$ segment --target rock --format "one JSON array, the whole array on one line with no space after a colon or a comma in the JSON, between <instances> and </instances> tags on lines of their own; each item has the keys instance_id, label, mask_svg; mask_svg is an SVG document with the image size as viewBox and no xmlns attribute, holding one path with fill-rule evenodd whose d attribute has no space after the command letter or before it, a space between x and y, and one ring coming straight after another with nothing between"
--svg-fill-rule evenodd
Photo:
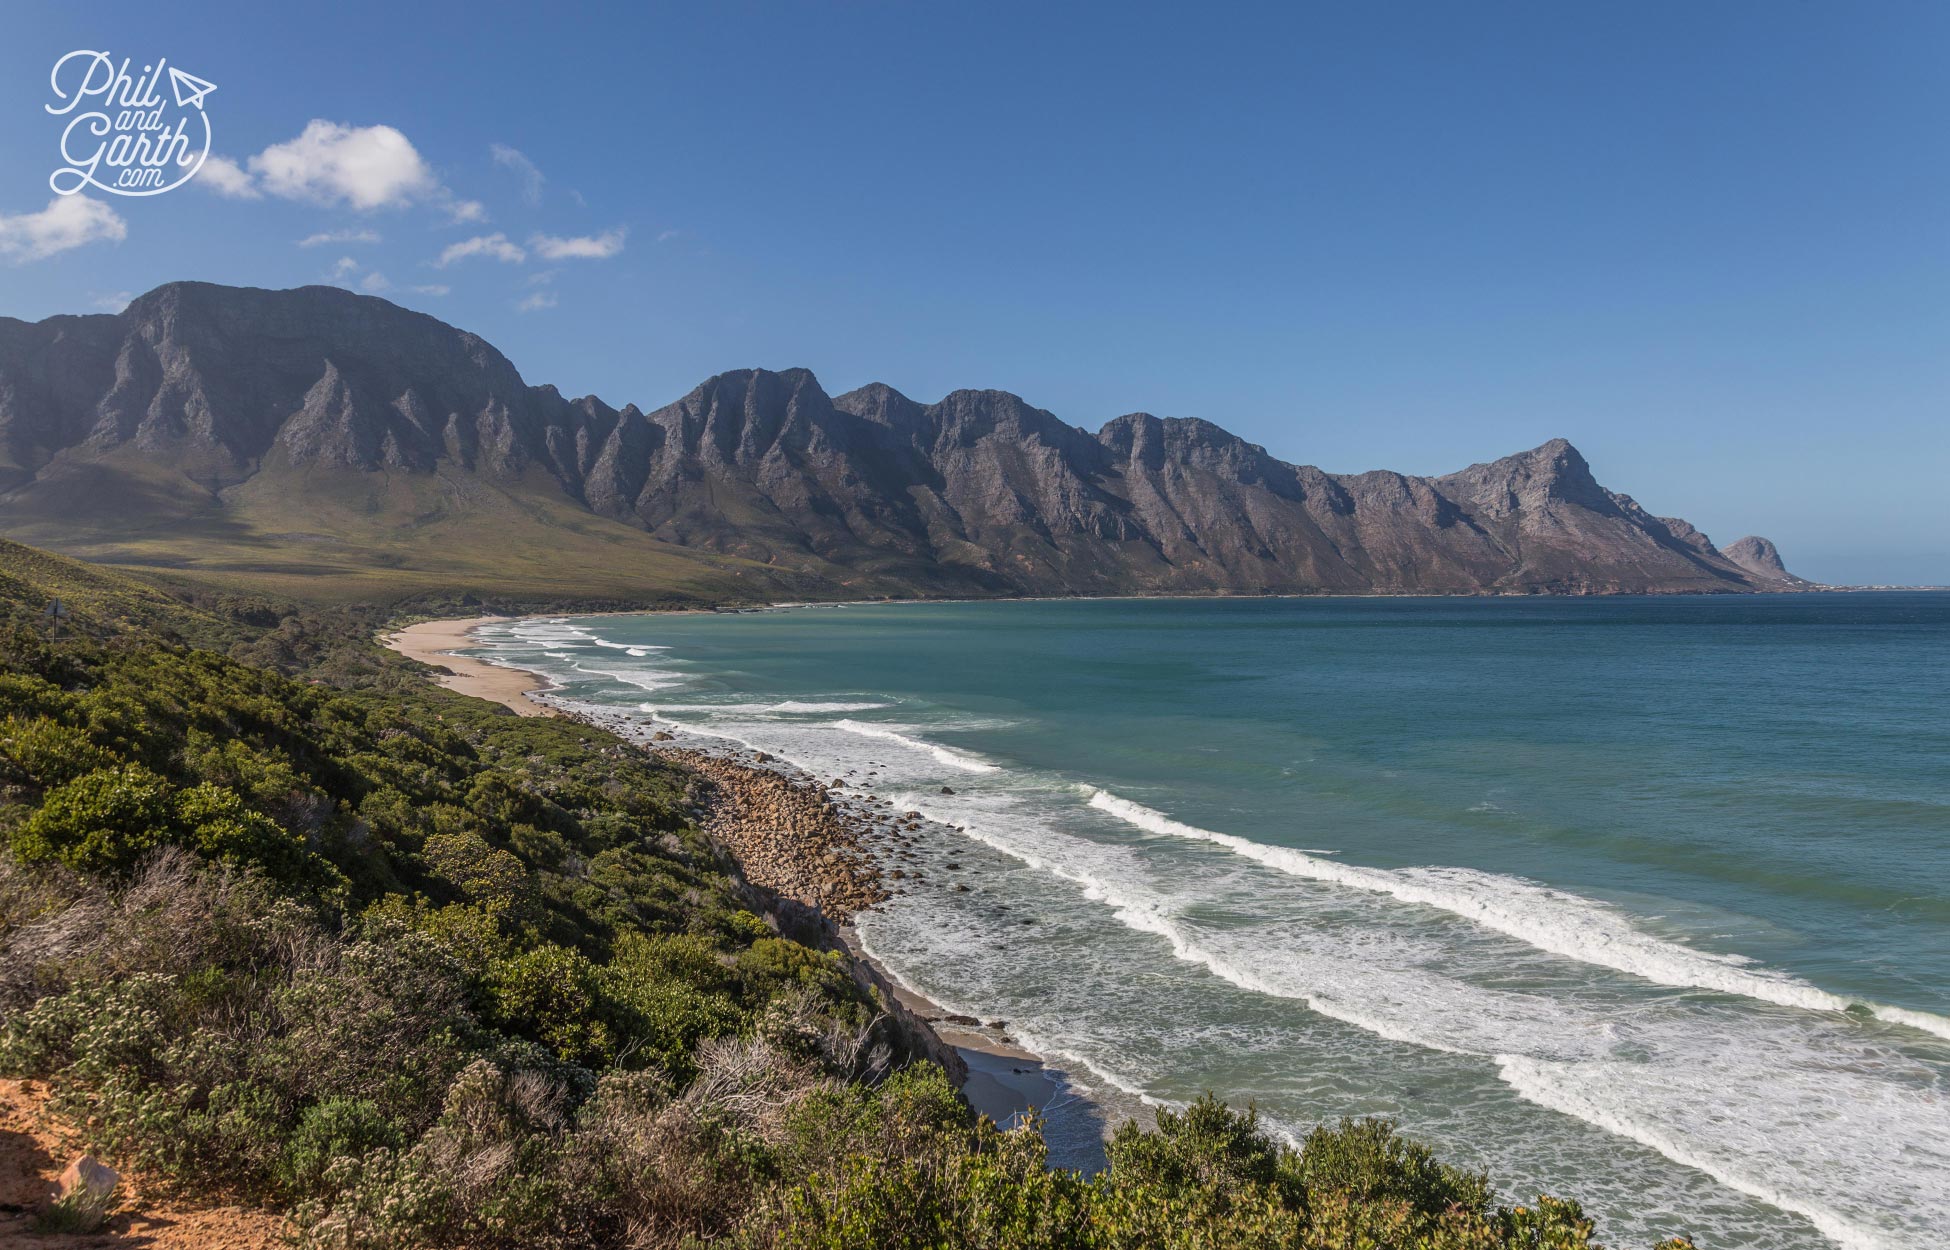
<instances>
[{"instance_id":1,"label":"rock","mask_svg":"<svg viewBox=\"0 0 1950 1250\"><path fill-rule=\"evenodd\" d=\"M1747 536L1737 540L1723 550L1724 556L1743 569L1764 580L1805 587L1810 584L1786 570L1775 544L1764 537Z\"/></svg>"},{"instance_id":2,"label":"rock","mask_svg":"<svg viewBox=\"0 0 1950 1250\"><path fill-rule=\"evenodd\" d=\"M659 730L652 735L651 741L656 742L675 741L675 735L667 731Z\"/></svg>"},{"instance_id":3,"label":"rock","mask_svg":"<svg viewBox=\"0 0 1950 1250\"><path fill-rule=\"evenodd\" d=\"M119 1174L86 1153L72 1161L57 1181L56 1201L67 1201L72 1198L97 1209L105 1210L120 1180Z\"/></svg>"},{"instance_id":4,"label":"rock","mask_svg":"<svg viewBox=\"0 0 1950 1250\"><path fill-rule=\"evenodd\" d=\"M939 793L946 795L953 795L957 792L951 787L945 785L940 788Z\"/></svg>"}]
</instances>

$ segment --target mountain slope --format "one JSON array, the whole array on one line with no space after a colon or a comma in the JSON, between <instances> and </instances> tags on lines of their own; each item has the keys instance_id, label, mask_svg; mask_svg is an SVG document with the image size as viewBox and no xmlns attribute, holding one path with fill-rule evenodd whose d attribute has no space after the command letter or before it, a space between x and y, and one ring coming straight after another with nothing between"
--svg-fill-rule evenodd
<instances>
[{"instance_id":1,"label":"mountain slope","mask_svg":"<svg viewBox=\"0 0 1950 1250\"><path fill-rule=\"evenodd\" d=\"M1726 557L1758 579L1794 587L1808 587L1811 583L1788 572L1775 545L1771 540L1757 536L1745 536L1729 545L1724 551Z\"/></svg>"},{"instance_id":2,"label":"mountain slope","mask_svg":"<svg viewBox=\"0 0 1950 1250\"><path fill-rule=\"evenodd\" d=\"M177 282L138 298L120 315L0 322L0 526L8 535L95 559L156 565L288 590L487 589L644 599L909 594L1737 592L1788 588L1783 578L1730 559L1684 521L1657 518L1596 482L1581 455L1563 440L1435 479L1380 472L1341 476L1287 463L1205 421L1129 414L1091 434L1002 391L961 391L924 405L880 384L830 398L807 370L727 372L653 412L531 386L491 344L432 318L334 288L270 291Z\"/></svg>"}]
</instances>

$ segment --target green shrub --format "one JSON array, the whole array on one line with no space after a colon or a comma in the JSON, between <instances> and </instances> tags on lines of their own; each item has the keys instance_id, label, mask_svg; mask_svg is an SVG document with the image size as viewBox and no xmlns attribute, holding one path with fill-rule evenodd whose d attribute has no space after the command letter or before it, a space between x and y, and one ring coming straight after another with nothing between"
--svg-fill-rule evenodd
<instances>
[{"instance_id":1,"label":"green shrub","mask_svg":"<svg viewBox=\"0 0 1950 1250\"><path fill-rule=\"evenodd\" d=\"M173 839L175 815L167 779L140 765L95 769L49 791L41 805L13 835L13 851L25 861L53 859L80 871L127 873L144 854Z\"/></svg>"},{"instance_id":2,"label":"green shrub","mask_svg":"<svg viewBox=\"0 0 1950 1250\"><path fill-rule=\"evenodd\" d=\"M508 1031L539 1041L570 1062L600 1067L613 1056L617 1040L613 1021L614 1003L604 994L600 969L579 952L552 944L545 944L496 961L487 973L493 1020Z\"/></svg>"},{"instance_id":3,"label":"green shrub","mask_svg":"<svg viewBox=\"0 0 1950 1250\"><path fill-rule=\"evenodd\" d=\"M25 717L9 715L0 724L0 775L11 783L47 787L62 785L85 774L109 766L114 760L110 753L95 745L85 732L43 716Z\"/></svg>"},{"instance_id":4,"label":"green shrub","mask_svg":"<svg viewBox=\"0 0 1950 1250\"><path fill-rule=\"evenodd\" d=\"M339 1158L360 1159L373 1149L399 1150L404 1141L400 1128L368 1100L334 1097L314 1105L305 1111L285 1143L276 1166L276 1179L286 1192L303 1196L321 1189L328 1168Z\"/></svg>"}]
</instances>

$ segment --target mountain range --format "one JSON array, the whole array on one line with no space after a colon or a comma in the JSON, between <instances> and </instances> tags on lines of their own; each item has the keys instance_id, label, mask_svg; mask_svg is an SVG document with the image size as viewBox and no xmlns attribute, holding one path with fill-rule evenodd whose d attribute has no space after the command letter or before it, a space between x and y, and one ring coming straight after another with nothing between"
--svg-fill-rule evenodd
<instances>
[{"instance_id":1,"label":"mountain range","mask_svg":"<svg viewBox=\"0 0 1950 1250\"><path fill-rule=\"evenodd\" d=\"M1347 475L1288 463L1204 420L1127 414L1091 433L1003 391L963 390L927 405L879 383L830 397L807 369L728 371L652 412L532 385L482 338L377 298L328 287L268 290L179 282L143 294L119 314L0 321L0 531L15 539L106 562L164 567L207 578L354 594L460 589L631 600L904 595L1378 593L1736 593L1801 589L1768 540L1746 537L1722 550L1683 519L1656 516L1597 482L1581 454L1564 439L1436 478L1377 471Z\"/></svg>"}]
</instances>

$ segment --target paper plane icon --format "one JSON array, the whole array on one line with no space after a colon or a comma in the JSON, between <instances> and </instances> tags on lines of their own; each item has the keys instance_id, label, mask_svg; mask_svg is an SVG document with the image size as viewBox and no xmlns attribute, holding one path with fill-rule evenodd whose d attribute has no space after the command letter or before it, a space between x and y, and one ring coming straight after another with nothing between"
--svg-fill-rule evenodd
<instances>
[{"instance_id":1,"label":"paper plane icon","mask_svg":"<svg viewBox=\"0 0 1950 1250\"><path fill-rule=\"evenodd\" d=\"M195 107L202 110L204 96L216 89L216 84L209 82L171 66L169 72L176 101L179 107Z\"/></svg>"}]
</instances>

